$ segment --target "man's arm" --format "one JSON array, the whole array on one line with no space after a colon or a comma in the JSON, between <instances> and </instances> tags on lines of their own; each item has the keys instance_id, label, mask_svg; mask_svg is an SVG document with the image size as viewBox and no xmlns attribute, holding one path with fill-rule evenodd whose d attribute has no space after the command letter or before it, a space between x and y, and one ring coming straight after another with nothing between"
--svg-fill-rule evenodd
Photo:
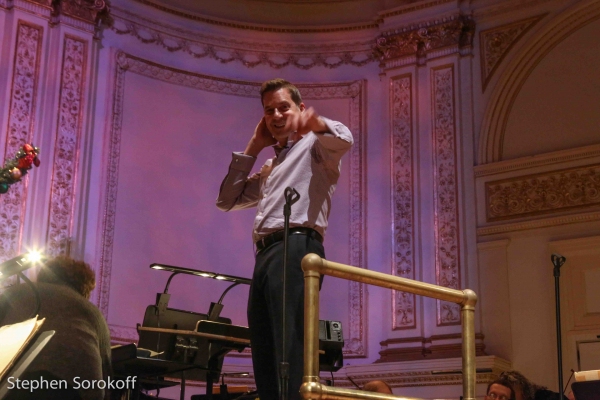
<instances>
[{"instance_id":1,"label":"man's arm","mask_svg":"<svg viewBox=\"0 0 600 400\"><path fill-rule=\"evenodd\" d=\"M252 207L258 203L260 178L260 174L254 174L249 177L249 174L256 160L256 157L234 152L227 176L224 179L221 185L216 203L217 207L223 211L227 211Z\"/></svg>"},{"instance_id":2,"label":"man's arm","mask_svg":"<svg viewBox=\"0 0 600 400\"><path fill-rule=\"evenodd\" d=\"M249 175L258 155L263 149L276 143L276 141L267 129L265 121L263 117L258 124L244 152L240 153L234 152L228 173L221 185L216 203L217 207L222 211L226 211L249 208L257 205L259 196L260 186L260 174Z\"/></svg>"},{"instance_id":3,"label":"man's arm","mask_svg":"<svg viewBox=\"0 0 600 400\"><path fill-rule=\"evenodd\" d=\"M323 146L331 150L345 149L346 151L353 143L353 138L351 132L346 126L339 122L331 120L327 118L319 116L312 106L299 115L294 123L296 127L296 136L303 136L311 131L315 133Z\"/></svg>"}]
</instances>

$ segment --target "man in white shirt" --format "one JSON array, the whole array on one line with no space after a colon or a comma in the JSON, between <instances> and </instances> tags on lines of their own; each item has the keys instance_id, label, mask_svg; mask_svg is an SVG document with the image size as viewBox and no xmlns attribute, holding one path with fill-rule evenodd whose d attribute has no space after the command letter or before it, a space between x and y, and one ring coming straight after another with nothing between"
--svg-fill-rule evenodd
<instances>
[{"instance_id":1,"label":"man in white shirt","mask_svg":"<svg viewBox=\"0 0 600 400\"><path fill-rule=\"evenodd\" d=\"M326 232L331 201L340 173L341 158L352 145L353 139L349 130L341 123L319 116L313 108L306 108L296 87L282 78L264 82L260 92L264 113L243 153L234 152L229 171L222 184L216 206L223 211L258 207L252 235L257 249L253 279L249 295L248 316L255 379L261 400L279 399L279 366L282 359L282 337L283 229L284 225L283 208L285 201L284 192L287 187L294 188L301 197L292 207L290 219L290 235L288 241L288 268L286 276L286 354L289 365L289 399L300 399L299 393L303 372L303 308L304 284L301 261L305 254L314 253L324 257L323 239ZM258 155L265 147L273 147L276 155L262 166L260 172L249 175Z\"/></svg>"}]
</instances>

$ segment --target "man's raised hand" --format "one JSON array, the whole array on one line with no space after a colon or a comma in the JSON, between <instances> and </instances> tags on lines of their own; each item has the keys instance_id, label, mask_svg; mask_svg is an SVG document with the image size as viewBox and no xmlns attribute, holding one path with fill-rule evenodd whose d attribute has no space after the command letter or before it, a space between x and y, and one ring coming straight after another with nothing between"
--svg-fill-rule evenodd
<instances>
[{"instance_id":1,"label":"man's raised hand","mask_svg":"<svg viewBox=\"0 0 600 400\"><path fill-rule=\"evenodd\" d=\"M259 154L262 149L266 147L271 146L277 143L276 139L272 135L269 131L266 125L264 116L257 125L254 132L252 137L249 142L245 151L244 150L244 154L249 155L255 157Z\"/></svg>"}]
</instances>

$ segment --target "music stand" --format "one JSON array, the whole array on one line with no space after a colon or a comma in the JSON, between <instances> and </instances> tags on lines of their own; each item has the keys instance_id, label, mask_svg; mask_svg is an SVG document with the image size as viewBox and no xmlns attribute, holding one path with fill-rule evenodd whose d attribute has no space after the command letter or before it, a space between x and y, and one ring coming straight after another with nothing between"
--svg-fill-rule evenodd
<instances>
[{"instance_id":1,"label":"music stand","mask_svg":"<svg viewBox=\"0 0 600 400\"><path fill-rule=\"evenodd\" d=\"M31 363L38 355L54 335L56 331L50 330L41 333L22 355L21 355L16 363L10 370L6 376L8 377L0 383L0 399L4 398L8 392L8 378L12 377L18 380L27 369Z\"/></svg>"},{"instance_id":2,"label":"music stand","mask_svg":"<svg viewBox=\"0 0 600 400\"><path fill-rule=\"evenodd\" d=\"M163 353L156 358L184 363L194 364L205 368L190 369L186 374L186 379L192 379L202 381L207 381L207 370L209 358L214 355L216 349L211 349L208 340L200 338L195 340L194 344L177 343L177 335L140 331L138 347ZM142 326L194 331L199 320L206 320L208 315L187 311L167 308L165 313L159 317L156 314L156 309L155 305L149 305L146 310ZM231 324L231 319L220 317L217 322ZM220 369L223 361L221 357L218 367Z\"/></svg>"}]
</instances>

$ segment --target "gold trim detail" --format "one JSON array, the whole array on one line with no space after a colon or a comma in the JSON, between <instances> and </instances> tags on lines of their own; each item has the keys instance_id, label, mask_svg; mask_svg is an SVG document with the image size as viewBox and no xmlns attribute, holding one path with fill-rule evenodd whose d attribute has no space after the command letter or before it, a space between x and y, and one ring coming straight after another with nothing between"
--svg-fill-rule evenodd
<instances>
[{"instance_id":1,"label":"gold trim detail","mask_svg":"<svg viewBox=\"0 0 600 400\"><path fill-rule=\"evenodd\" d=\"M392 158L392 193L393 235L392 274L409 279L415 279L414 262L414 185L413 156L412 77L410 73L390 79L390 102ZM392 291L392 329L407 329L416 327L416 295L404 292Z\"/></svg>"},{"instance_id":2,"label":"gold trim detail","mask_svg":"<svg viewBox=\"0 0 600 400\"><path fill-rule=\"evenodd\" d=\"M16 29L16 40L14 56L7 129L4 159L11 159L24 143L31 143L35 126L37 98L37 92L40 75L41 48L43 40L43 27L19 20ZM16 185L0 197L0 261L16 256L20 251L28 185L28 178L25 178L23 184Z\"/></svg>"},{"instance_id":3,"label":"gold trim detail","mask_svg":"<svg viewBox=\"0 0 600 400\"><path fill-rule=\"evenodd\" d=\"M472 48L473 37L475 30L475 23L469 16L459 15L453 15L439 21L424 23L414 27L391 31L381 34L376 40L374 51L375 56L380 62L380 67L384 68L389 66L388 62L401 58L416 56L417 65L424 65L427 59L427 54L433 51L456 46L458 50Z\"/></svg>"},{"instance_id":4,"label":"gold trim detail","mask_svg":"<svg viewBox=\"0 0 600 400\"><path fill-rule=\"evenodd\" d=\"M65 35L64 42L56 137L56 141L53 164L46 251L50 255L68 254L68 250L75 202L74 198L76 188L80 141L83 122L83 112L86 87L85 87L87 67L88 42L77 37Z\"/></svg>"},{"instance_id":5,"label":"gold trim detail","mask_svg":"<svg viewBox=\"0 0 600 400\"><path fill-rule=\"evenodd\" d=\"M455 112L454 65L446 65L431 70L433 128L432 138L434 149L434 220L436 281L438 285L451 288L458 288L461 284L459 249L458 186L457 161L457 153ZM460 307L456 304L437 300L437 326L460 324Z\"/></svg>"},{"instance_id":6,"label":"gold trim detail","mask_svg":"<svg viewBox=\"0 0 600 400\"><path fill-rule=\"evenodd\" d=\"M488 222L546 214L563 211L568 211L600 206L600 163L583 167L574 168L489 182L485 182L486 218Z\"/></svg>"},{"instance_id":7,"label":"gold trim detail","mask_svg":"<svg viewBox=\"0 0 600 400\"><path fill-rule=\"evenodd\" d=\"M542 19L545 15L535 17L522 20L516 22L480 32L480 45L481 69L483 86L482 90L485 91L491 77L507 53L511 50L515 43L525 35L536 23Z\"/></svg>"},{"instance_id":8,"label":"gold trim detail","mask_svg":"<svg viewBox=\"0 0 600 400\"><path fill-rule=\"evenodd\" d=\"M225 64L235 61L241 63L249 69L263 64L275 69L293 66L305 70L320 66L332 69L344 65L350 65L358 67L371 63L375 60L371 50L372 40L350 42L317 44L309 43L253 42L240 40L235 37L220 37L182 29L142 18L127 11L115 8L116 19L111 28L117 35L131 35L143 43L159 45L171 52L184 52L196 58L210 58Z\"/></svg>"}]
</instances>

